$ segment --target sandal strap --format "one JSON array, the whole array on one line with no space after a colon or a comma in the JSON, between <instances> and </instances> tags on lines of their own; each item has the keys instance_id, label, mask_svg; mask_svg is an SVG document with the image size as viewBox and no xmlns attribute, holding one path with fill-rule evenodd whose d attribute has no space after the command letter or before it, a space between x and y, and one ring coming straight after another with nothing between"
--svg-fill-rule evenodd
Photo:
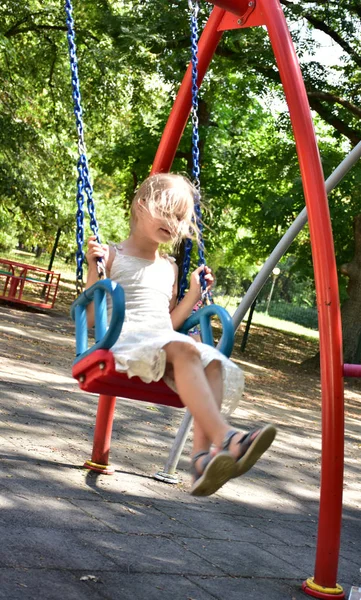
<instances>
[{"instance_id":1,"label":"sandal strap","mask_svg":"<svg viewBox=\"0 0 361 600\"><path fill-rule=\"evenodd\" d=\"M193 476L195 481L201 477L205 468L212 458L209 452L210 451L202 451L197 453L192 457L191 462L191 473ZM203 456L205 457L202 462L202 470L203 471L199 472L196 470L195 464L198 459L202 457Z\"/></svg>"},{"instance_id":2,"label":"sandal strap","mask_svg":"<svg viewBox=\"0 0 361 600\"><path fill-rule=\"evenodd\" d=\"M245 444L248 446L256 439L257 435L255 437L254 434L256 433L258 434L261 430L262 429L258 427L251 430L247 433L243 435L243 436L239 442L241 445ZM252 440L252 436L254 436L253 438Z\"/></svg>"},{"instance_id":3,"label":"sandal strap","mask_svg":"<svg viewBox=\"0 0 361 600\"><path fill-rule=\"evenodd\" d=\"M238 442L241 447L241 452L239 457L237 460L242 457L256 438L258 435L254 436L255 433L259 433L262 429L258 427L253 429L247 433L246 432ZM235 435L241 433L237 430L229 430L225 436L223 442L222 447L224 450L228 450L230 445L231 441Z\"/></svg>"},{"instance_id":4,"label":"sandal strap","mask_svg":"<svg viewBox=\"0 0 361 600\"><path fill-rule=\"evenodd\" d=\"M239 431L237 430L232 429L228 431L225 436L222 443L222 449L224 450L228 450L232 439L235 435L239 433Z\"/></svg>"},{"instance_id":5,"label":"sandal strap","mask_svg":"<svg viewBox=\"0 0 361 600\"><path fill-rule=\"evenodd\" d=\"M257 438L262 429L258 427L251 430L247 433L242 436L238 443L240 444L241 448L240 455L238 459L236 460L238 460L243 457L253 443Z\"/></svg>"}]
</instances>

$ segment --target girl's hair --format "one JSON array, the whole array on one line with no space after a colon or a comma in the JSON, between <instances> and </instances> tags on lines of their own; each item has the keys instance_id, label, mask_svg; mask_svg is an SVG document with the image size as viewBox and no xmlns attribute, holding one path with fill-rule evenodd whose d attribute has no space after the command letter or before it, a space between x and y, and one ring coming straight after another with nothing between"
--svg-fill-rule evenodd
<instances>
[{"instance_id":1,"label":"girl's hair","mask_svg":"<svg viewBox=\"0 0 361 600\"><path fill-rule=\"evenodd\" d=\"M194 201L195 197L198 192L188 179L180 175L171 173L160 173L149 177L141 184L136 193L131 206L131 220L136 220L136 207L141 201L144 202L143 206L148 210L152 217L161 217L166 219L170 226L173 233L172 240L175 245L186 237L196 238L198 241L199 231L196 222L196 217L194 207Z\"/></svg>"}]
</instances>

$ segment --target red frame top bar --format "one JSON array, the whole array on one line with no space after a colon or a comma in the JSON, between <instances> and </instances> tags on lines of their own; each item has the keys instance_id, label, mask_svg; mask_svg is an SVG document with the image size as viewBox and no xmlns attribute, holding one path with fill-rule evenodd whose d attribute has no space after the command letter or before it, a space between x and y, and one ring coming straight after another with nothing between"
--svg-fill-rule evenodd
<instances>
[{"instance_id":1,"label":"red frame top bar","mask_svg":"<svg viewBox=\"0 0 361 600\"><path fill-rule=\"evenodd\" d=\"M210 1L210 3L218 7L226 10L234 14L239 15L243 15L247 10L249 6L249 1L253 0L217 0L215 1Z\"/></svg>"}]
</instances>

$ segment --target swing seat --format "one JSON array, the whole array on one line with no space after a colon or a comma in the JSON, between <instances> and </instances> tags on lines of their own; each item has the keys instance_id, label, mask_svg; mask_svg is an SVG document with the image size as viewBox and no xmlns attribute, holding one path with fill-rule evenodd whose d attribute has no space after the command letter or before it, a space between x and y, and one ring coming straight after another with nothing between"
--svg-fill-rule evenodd
<instances>
[{"instance_id":1,"label":"swing seat","mask_svg":"<svg viewBox=\"0 0 361 600\"><path fill-rule=\"evenodd\" d=\"M114 357L112 351L103 349L97 350L78 362L74 364L72 371L73 377L78 380L80 388L85 391L110 396L119 396L130 399L150 402L180 408L184 407L177 394L171 390L163 380L157 382L145 383L138 377L128 378L127 373L116 371Z\"/></svg>"},{"instance_id":2,"label":"swing seat","mask_svg":"<svg viewBox=\"0 0 361 600\"><path fill-rule=\"evenodd\" d=\"M72 305L71 313L76 326L76 358L73 364L72 375L77 379L82 390L107 396L121 397L181 408L184 406L176 393L171 390L163 380L157 382L145 383L138 377L128 378L128 374L116 371L114 356L110 349L115 343L120 335L125 313L125 298L122 286L108 279L99 281L82 293ZM200 326L203 342L214 346L211 322L212 316L217 315L222 322L223 332L219 347L220 351L228 357L231 353L234 341L234 330L231 317L225 309L216 305L209 305L199 310L187 319L180 330L181 333L186 333L196 325ZM95 342L89 349L88 344L88 330L86 312L86 308L93 300L95 317ZM107 294L112 304L112 311L109 328L107 324Z\"/></svg>"}]
</instances>

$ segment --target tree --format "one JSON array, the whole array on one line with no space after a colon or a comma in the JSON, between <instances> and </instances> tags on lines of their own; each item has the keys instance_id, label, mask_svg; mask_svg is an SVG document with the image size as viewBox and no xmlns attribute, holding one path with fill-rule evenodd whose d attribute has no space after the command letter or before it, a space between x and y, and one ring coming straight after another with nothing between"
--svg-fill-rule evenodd
<instances>
[{"instance_id":1,"label":"tree","mask_svg":"<svg viewBox=\"0 0 361 600\"><path fill-rule=\"evenodd\" d=\"M267 35L262 27L227 32L221 42L201 89L201 117L202 181L205 203L205 233L210 262L230 269L237 286L254 273L303 206L303 195L294 143L277 70ZM101 231L114 238L124 226L125 218L135 186L148 172L175 95L189 60L189 30L187 2L98 0L73 0L86 137ZM0 218L2 223L11 217L16 225L18 238L47 241L63 223L69 227L74 203L76 145L73 121L64 11L60 2L33 0L4 0L0 7L0 121ZM283 4L300 60L310 104L313 109L325 174L329 175L350 147L360 140L360 10L354 0L343 0L341 7L332 0L305 0L298 3L285 0ZM354 172L329 196L338 265L350 263L353 251L352 220L359 212L359 182ZM313 272L306 228L292 246L292 269L307 282ZM325 65L317 52L316 29L341 49L341 59L333 65ZM175 171L188 171L190 162L190 129L188 125L174 163ZM212 8L210 3L201 3L201 22L205 22ZM75 246L68 234L62 237L63 251ZM345 282L341 279L341 295L345 296Z\"/></svg>"}]
</instances>

